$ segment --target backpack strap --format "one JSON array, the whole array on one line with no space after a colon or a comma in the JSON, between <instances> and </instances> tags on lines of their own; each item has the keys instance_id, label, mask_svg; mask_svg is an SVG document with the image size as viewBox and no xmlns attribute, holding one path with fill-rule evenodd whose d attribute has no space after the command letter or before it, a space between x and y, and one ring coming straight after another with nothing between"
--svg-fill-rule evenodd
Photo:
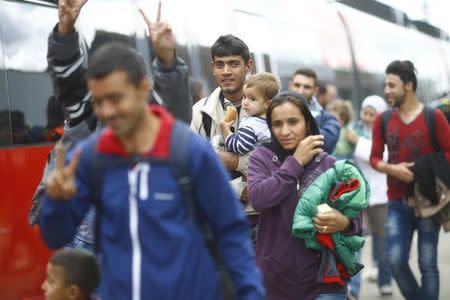
<instances>
[{"instance_id":1,"label":"backpack strap","mask_svg":"<svg viewBox=\"0 0 450 300\"><path fill-rule=\"evenodd\" d=\"M95 243L94 247L95 253L99 253L101 249L100 239L101 227L100 217L102 213L101 197L103 192L104 182L105 173L107 169L116 166L122 165L125 163L114 159L100 154L97 149L98 142L102 131L97 132L99 133L95 133L96 137L91 140L87 146L87 150L90 156L90 164L89 182L91 183L92 199L93 205L95 208Z\"/></svg>"},{"instance_id":2,"label":"backpack strap","mask_svg":"<svg viewBox=\"0 0 450 300\"><path fill-rule=\"evenodd\" d=\"M431 107L427 106L424 106L424 114L426 125L428 129L430 136L433 148L436 152L440 151L439 143L438 143L436 134L435 123L435 109Z\"/></svg>"},{"instance_id":3,"label":"backpack strap","mask_svg":"<svg viewBox=\"0 0 450 300\"><path fill-rule=\"evenodd\" d=\"M385 142L383 143L387 144L387 131L388 125L393 113L393 109L389 109L385 111L384 111L382 115L381 124L381 130L382 136Z\"/></svg>"},{"instance_id":4,"label":"backpack strap","mask_svg":"<svg viewBox=\"0 0 450 300\"><path fill-rule=\"evenodd\" d=\"M185 124L178 120L176 120L173 127L170 139L168 163L172 171L173 171L178 184L182 192L183 197L187 203L190 211L190 216L195 220L196 211L192 193L192 185L190 171L190 148L191 134L193 134L190 129Z\"/></svg>"},{"instance_id":5,"label":"backpack strap","mask_svg":"<svg viewBox=\"0 0 450 300\"><path fill-rule=\"evenodd\" d=\"M187 204L191 220L199 226L207 246L209 252L216 264L219 271L219 280L222 293L223 299L228 300L234 299L233 290L233 285L231 277L226 269L225 264L219 252L218 246L216 242L212 231L207 221L200 216L193 195L190 162L190 142L194 133L182 122L177 120L174 124L170 139L170 145L168 162L170 167L174 173L179 186L181 189L183 197Z\"/></svg>"}]
</instances>

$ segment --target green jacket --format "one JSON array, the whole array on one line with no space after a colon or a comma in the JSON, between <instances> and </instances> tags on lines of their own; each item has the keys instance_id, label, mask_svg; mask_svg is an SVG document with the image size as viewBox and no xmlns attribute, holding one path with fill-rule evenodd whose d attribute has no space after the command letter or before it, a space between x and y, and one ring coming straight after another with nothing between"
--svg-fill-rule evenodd
<instances>
[{"instance_id":1,"label":"green jacket","mask_svg":"<svg viewBox=\"0 0 450 300\"><path fill-rule=\"evenodd\" d=\"M303 238L307 247L321 252L321 246L316 238L316 230L312 219L318 212L317 207L319 204L326 203L331 207L339 211L344 215L351 219L357 217L368 205L368 201L370 194L369 184L359 169L350 160L340 160L335 163L333 167L329 169L315 180L304 192L297 205L294 215L292 233L296 237ZM350 275L356 273L357 253L364 245L365 239L357 235L347 236L339 232L331 234L334 243L338 258L345 266ZM351 179L357 179L359 182L359 187L342 195L336 201L331 201L328 196L333 187L338 183L347 182Z\"/></svg>"}]
</instances>

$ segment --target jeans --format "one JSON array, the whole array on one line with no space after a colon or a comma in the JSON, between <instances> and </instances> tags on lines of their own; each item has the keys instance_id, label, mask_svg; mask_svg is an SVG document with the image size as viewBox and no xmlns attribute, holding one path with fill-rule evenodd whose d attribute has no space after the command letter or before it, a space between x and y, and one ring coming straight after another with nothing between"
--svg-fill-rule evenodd
<instances>
[{"instance_id":1,"label":"jeans","mask_svg":"<svg viewBox=\"0 0 450 300\"><path fill-rule=\"evenodd\" d=\"M361 271L360 271L355 275L354 275L348 283L348 289L351 294L357 298L359 298L359 295L361 283ZM359 250L357 258L358 262L360 262L361 252L361 250Z\"/></svg>"},{"instance_id":2,"label":"jeans","mask_svg":"<svg viewBox=\"0 0 450 300\"><path fill-rule=\"evenodd\" d=\"M367 220L369 224L371 229L372 241L372 257L375 264L378 268L378 283L377 281L379 287L388 285L389 287L391 284L391 269L387 258L385 254L386 245L385 240L386 238L385 227L387 216L387 210L388 204L386 203L384 204L379 204L371 206L366 209Z\"/></svg>"},{"instance_id":3,"label":"jeans","mask_svg":"<svg viewBox=\"0 0 450 300\"><path fill-rule=\"evenodd\" d=\"M346 295L344 294L321 294L316 297L315 300L344 300L346 299Z\"/></svg>"},{"instance_id":4,"label":"jeans","mask_svg":"<svg viewBox=\"0 0 450 300\"><path fill-rule=\"evenodd\" d=\"M378 268L378 283L377 281L379 287L387 285L391 286L391 270L387 256L385 254L386 243L385 242L385 237L382 237L374 233L372 236L372 256Z\"/></svg>"},{"instance_id":5,"label":"jeans","mask_svg":"<svg viewBox=\"0 0 450 300\"><path fill-rule=\"evenodd\" d=\"M407 206L401 201L389 201L388 206L388 215L386 231L387 236L386 245L387 256L391 265L392 274L398 285L403 296L409 300L416 299L437 300L439 297L439 273L437 263L437 248L440 229L440 225L431 218L416 218L413 209ZM413 232L417 229L418 233L418 244L419 268L422 276L420 287L409 266L409 257Z\"/></svg>"}]
</instances>

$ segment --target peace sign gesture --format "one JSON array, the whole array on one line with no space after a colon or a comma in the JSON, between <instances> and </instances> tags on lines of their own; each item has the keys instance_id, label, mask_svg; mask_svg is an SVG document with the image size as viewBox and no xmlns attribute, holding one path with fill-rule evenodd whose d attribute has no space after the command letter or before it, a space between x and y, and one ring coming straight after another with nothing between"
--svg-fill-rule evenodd
<instances>
[{"instance_id":1,"label":"peace sign gesture","mask_svg":"<svg viewBox=\"0 0 450 300\"><path fill-rule=\"evenodd\" d=\"M86 0L59 0L58 5L58 15L59 19L58 28L58 32L64 34L68 34L72 32L74 28L74 25L84 4L88 1Z\"/></svg>"},{"instance_id":2,"label":"peace sign gesture","mask_svg":"<svg viewBox=\"0 0 450 300\"><path fill-rule=\"evenodd\" d=\"M167 22L161 22L161 0L158 4L157 17L156 22L152 22L144 12L141 8L139 10L144 19L144 20L147 25L152 41L153 46L156 54L165 66L171 66L175 57L175 41L171 27Z\"/></svg>"},{"instance_id":3,"label":"peace sign gesture","mask_svg":"<svg viewBox=\"0 0 450 300\"><path fill-rule=\"evenodd\" d=\"M66 166L64 165L65 150L62 144L60 142L55 145L56 157L56 165L54 170L52 170L47 179L46 184L46 192L48 196L54 199L64 199L66 200L74 196L77 191L75 181L75 175L78 164L80 160L81 151L76 152L71 162Z\"/></svg>"}]
</instances>

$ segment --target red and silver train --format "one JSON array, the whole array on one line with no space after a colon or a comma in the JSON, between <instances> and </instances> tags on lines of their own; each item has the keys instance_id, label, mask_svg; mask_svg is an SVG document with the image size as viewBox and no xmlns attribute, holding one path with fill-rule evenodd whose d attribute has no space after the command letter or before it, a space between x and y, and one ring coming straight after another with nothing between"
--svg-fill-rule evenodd
<instances>
[{"instance_id":1,"label":"red and silver train","mask_svg":"<svg viewBox=\"0 0 450 300\"><path fill-rule=\"evenodd\" d=\"M408 59L414 62L418 71L420 98L429 101L450 90L450 43L447 36L434 37L408 25L375 16L344 4L351 1L264 0L260 1L242 0L221 1L215 0L163 0L162 16L172 24L177 40L177 52L189 65L191 78L203 84L206 94L214 88L209 48L220 35L230 33L237 35L248 44L255 62L256 72L267 71L279 75L285 87L288 79L297 67L308 66L317 71L320 79L336 83L342 98L351 99L357 107L366 95L382 93L384 70L388 63L396 59ZM11 1L0 1L0 299L38 299L42 294L40 286L44 278L46 264L50 253L41 240L39 229L28 224L28 215L33 194L40 179L47 156L53 145L45 133L48 121L46 112L48 100L53 93L50 79L46 71L47 36L57 21L56 1ZM80 46L88 52L97 32L113 32L128 36L140 52L148 57L148 35L137 8L142 7L152 16L156 14L157 0L90 0L83 9L76 26L84 39ZM398 12L391 11L393 15L398 17Z\"/></svg>"}]
</instances>

